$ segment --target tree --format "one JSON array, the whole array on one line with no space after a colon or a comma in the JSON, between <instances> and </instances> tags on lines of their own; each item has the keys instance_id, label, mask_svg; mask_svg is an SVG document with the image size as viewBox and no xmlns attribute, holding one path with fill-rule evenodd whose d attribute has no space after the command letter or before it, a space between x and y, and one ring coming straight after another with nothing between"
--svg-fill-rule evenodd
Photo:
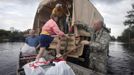
<instances>
[{"instance_id":1,"label":"tree","mask_svg":"<svg viewBox=\"0 0 134 75\"><path fill-rule=\"evenodd\" d=\"M128 11L127 14L129 14L125 17L128 18L124 21L124 25L127 26L128 26L128 28L124 30L121 37L119 37L123 40L121 41L127 42L131 42L131 38L132 40L134 37L133 33L134 35L134 4L132 4L132 10Z\"/></svg>"},{"instance_id":2,"label":"tree","mask_svg":"<svg viewBox=\"0 0 134 75\"><path fill-rule=\"evenodd\" d=\"M116 40L115 36L111 36L111 41L116 41Z\"/></svg>"},{"instance_id":3,"label":"tree","mask_svg":"<svg viewBox=\"0 0 134 75\"><path fill-rule=\"evenodd\" d=\"M134 4L132 4L132 10L131 10L127 12L129 14L125 17L128 18L124 21L124 25L127 26L131 27L134 26Z\"/></svg>"},{"instance_id":4,"label":"tree","mask_svg":"<svg viewBox=\"0 0 134 75\"><path fill-rule=\"evenodd\" d=\"M9 38L11 42L15 42L24 41L24 36L23 32L21 32L17 30L13 31L10 35L10 38Z\"/></svg>"},{"instance_id":5,"label":"tree","mask_svg":"<svg viewBox=\"0 0 134 75\"><path fill-rule=\"evenodd\" d=\"M6 41L10 42L8 41L13 42L25 41L24 40L24 36L23 32L22 32L15 30L13 32L1 29L0 30L0 42L8 42Z\"/></svg>"}]
</instances>

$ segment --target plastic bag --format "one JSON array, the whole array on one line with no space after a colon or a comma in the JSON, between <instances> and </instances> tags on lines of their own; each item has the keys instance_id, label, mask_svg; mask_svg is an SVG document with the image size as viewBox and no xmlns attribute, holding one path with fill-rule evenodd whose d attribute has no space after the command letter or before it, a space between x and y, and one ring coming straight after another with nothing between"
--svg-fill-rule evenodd
<instances>
[{"instance_id":1,"label":"plastic bag","mask_svg":"<svg viewBox=\"0 0 134 75\"><path fill-rule=\"evenodd\" d=\"M25 43L21 50L22 54L22 56L27 56L36 54L36 50L35 47L32 47Z\"/></svg>"},{"instance_id":2,"label":"plastic bag","mask_svg":"<svg viewBox=\"0 0 134 75\"><path fill-rule=\"evenodd\" d=\"M53 66L49 68L50 69L46 71L45 75L75 75L75 74L69 65L66 65L68 64L64 61L59 61L61 62L55 62L56 66Z\"/></svg>"},{"instance_id":3,"label":"plastic bag","mask_svg":"<svg viewBox=\"0 0 134 75\"><path fill-rule=\"evenodd\" d=\"M23 66L24 70L26 75L75 75L75 74L71 68L66 62L67 61L53 62L55 65L56 66L46 66L48 67L44 66L42 65L44 64L36 64L36 67L32 67L29 65L34 64L37 62L35 61L33 62L31 62ZM47 62L46 60L45 62Z\"/></svg>"}]
</instances>

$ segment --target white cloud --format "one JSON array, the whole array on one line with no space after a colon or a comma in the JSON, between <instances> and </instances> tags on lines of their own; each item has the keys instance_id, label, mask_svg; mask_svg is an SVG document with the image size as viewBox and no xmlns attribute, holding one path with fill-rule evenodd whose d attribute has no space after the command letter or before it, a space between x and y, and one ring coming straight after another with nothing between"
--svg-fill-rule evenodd
<instances>
[{"instance_id":1,"label":"white cloud","mask_svg":"<svg viewBox=\"0 0 134 75\"><path fill-rule=\"evenodd\" d=\"M7 30L11 27L15 27L13 28L18 29L22 31L27 29L32 28L33 23L35 14L39 3L38 0L11 0L13 1L9 0L1 0L0 3L0 22L1 20L0 25L0 29L5 29Z\"/></svg>"}]
</instances>

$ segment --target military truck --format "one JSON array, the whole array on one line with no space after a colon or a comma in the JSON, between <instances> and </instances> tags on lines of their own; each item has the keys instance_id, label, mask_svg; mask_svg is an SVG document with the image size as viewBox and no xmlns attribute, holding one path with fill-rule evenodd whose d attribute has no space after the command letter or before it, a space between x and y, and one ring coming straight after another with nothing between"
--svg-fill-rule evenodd
<instances>
[{"instance_id":1,"label":"military truck","mask_svg":"<svg viewBox=\"0 0 134 75\"><path fill-rule=\"evenodd\" d=\"M66 30L67 32L65 33L70 35L70 39L67 40L69 41L63 40L65 41L62 41L61 49L64 50L64 49L68 50L72 50L73 49L83 40L90 40L90 39L92 32L91 26L94 20L102 20L103 22L103 17L101 15L93 5L90 1L86 0L42 0L40 3L35 16L34 22L33 29L39 34L42 27L50 18L50 16L52 12L53 9L57 3L63 4L62 5L62 6L65 10L65 11L70 13L68 24L68 30L60 28L64 31ZM82 55L84 50L84 46L81 46L78 51L77 49L74 53L68 54L68 56L73 57L80 58L78 57ZM56 43L57 45L56 40L57 40L56 37L52 43L49 48L51 49L55 49L56 47ZM77 37L79 36L80 38L78 39ZM70 30L72 30L72 31L68 31ZM67 41L68 43L68 44L66 43Z\"/></svg>"},{"instance_id":2,"label":"military truck","mask_svg":"<svg viewBox=\"0 0 134 75\"><path fill-rule=\"evenodd\" d=\"M88 68L89 60L90 49L89 46L82 44L80 44L82 40L86 40L90 41L91 40L92 30L91 25L93 25L93 21L96 20L102 20L103 22L103 17L101 15L90 1L91 0L41 0L35 16L33 27L37 34L40 34L41 29L44 24L50 19L50 14L51 16L52 11L57 3L58 3L62 4L62 8L63 7L66 13L67 11L70 15L67 17L65 17L69 19L68 20L67 24L68 28L66 29L62 27L64 25L59 25L60 29L64 32L69 35L70 38L65 40L62 40L61 43L61 51L64 56L66 56L66 61L67 59L68 63L72 68L76 74L77 75L89 75L93 72ZM57 39L58 38L55 38L52 43L48 49L54 50L56 49ZM21 63L24 60L20 60Z\"/></svg>"}]
</instances>

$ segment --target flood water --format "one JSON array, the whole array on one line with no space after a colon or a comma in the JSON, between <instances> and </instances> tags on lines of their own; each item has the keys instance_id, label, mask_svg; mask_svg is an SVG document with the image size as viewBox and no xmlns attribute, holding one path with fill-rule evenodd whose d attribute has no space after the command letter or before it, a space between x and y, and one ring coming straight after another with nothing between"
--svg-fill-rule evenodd
<instances>
[{"instance_id":1,"label":"flood water","mask_svg":"<svg viewBox=\"0 0 134 75\"><path fill-rule=\"evenodd\" d=\"M16 67L18 60L19 51L23 44L24 43L0 43L0 75L16 75Z\"/></svg>"},{"instance_id":2,"label":"flood water","mask_svg":"<svg viewBox=\"0 0 134 75\"><path fill-rule=\"evenodd\" d=\"M110 48L110 54L109 52L110 58L109 56L108 67L109 65L108 69L110 74L108 75L134 75L134 44L132 44L130 45L118 42L111 42L110 45L109 50Z\"/></svg>"},{"instance_id":3,"label":"flood water","mask_svg":"<svg viewBox=\"0 0 134 75\"><path fill-rule=\"evenodd\" d=\"M109 50L110 48L110 51L109 55L110 55L108 63L109 63L108 65L109 75L134 75L134 47L133 49L134 45L132 45L131 44L130 49L127 44L122 43L118 42L111 42L110 45ZM23 44L24 43L0 43L0 75L16 75L16 67L18 60L19 51Z\"/></svg>"}]
</instances>

